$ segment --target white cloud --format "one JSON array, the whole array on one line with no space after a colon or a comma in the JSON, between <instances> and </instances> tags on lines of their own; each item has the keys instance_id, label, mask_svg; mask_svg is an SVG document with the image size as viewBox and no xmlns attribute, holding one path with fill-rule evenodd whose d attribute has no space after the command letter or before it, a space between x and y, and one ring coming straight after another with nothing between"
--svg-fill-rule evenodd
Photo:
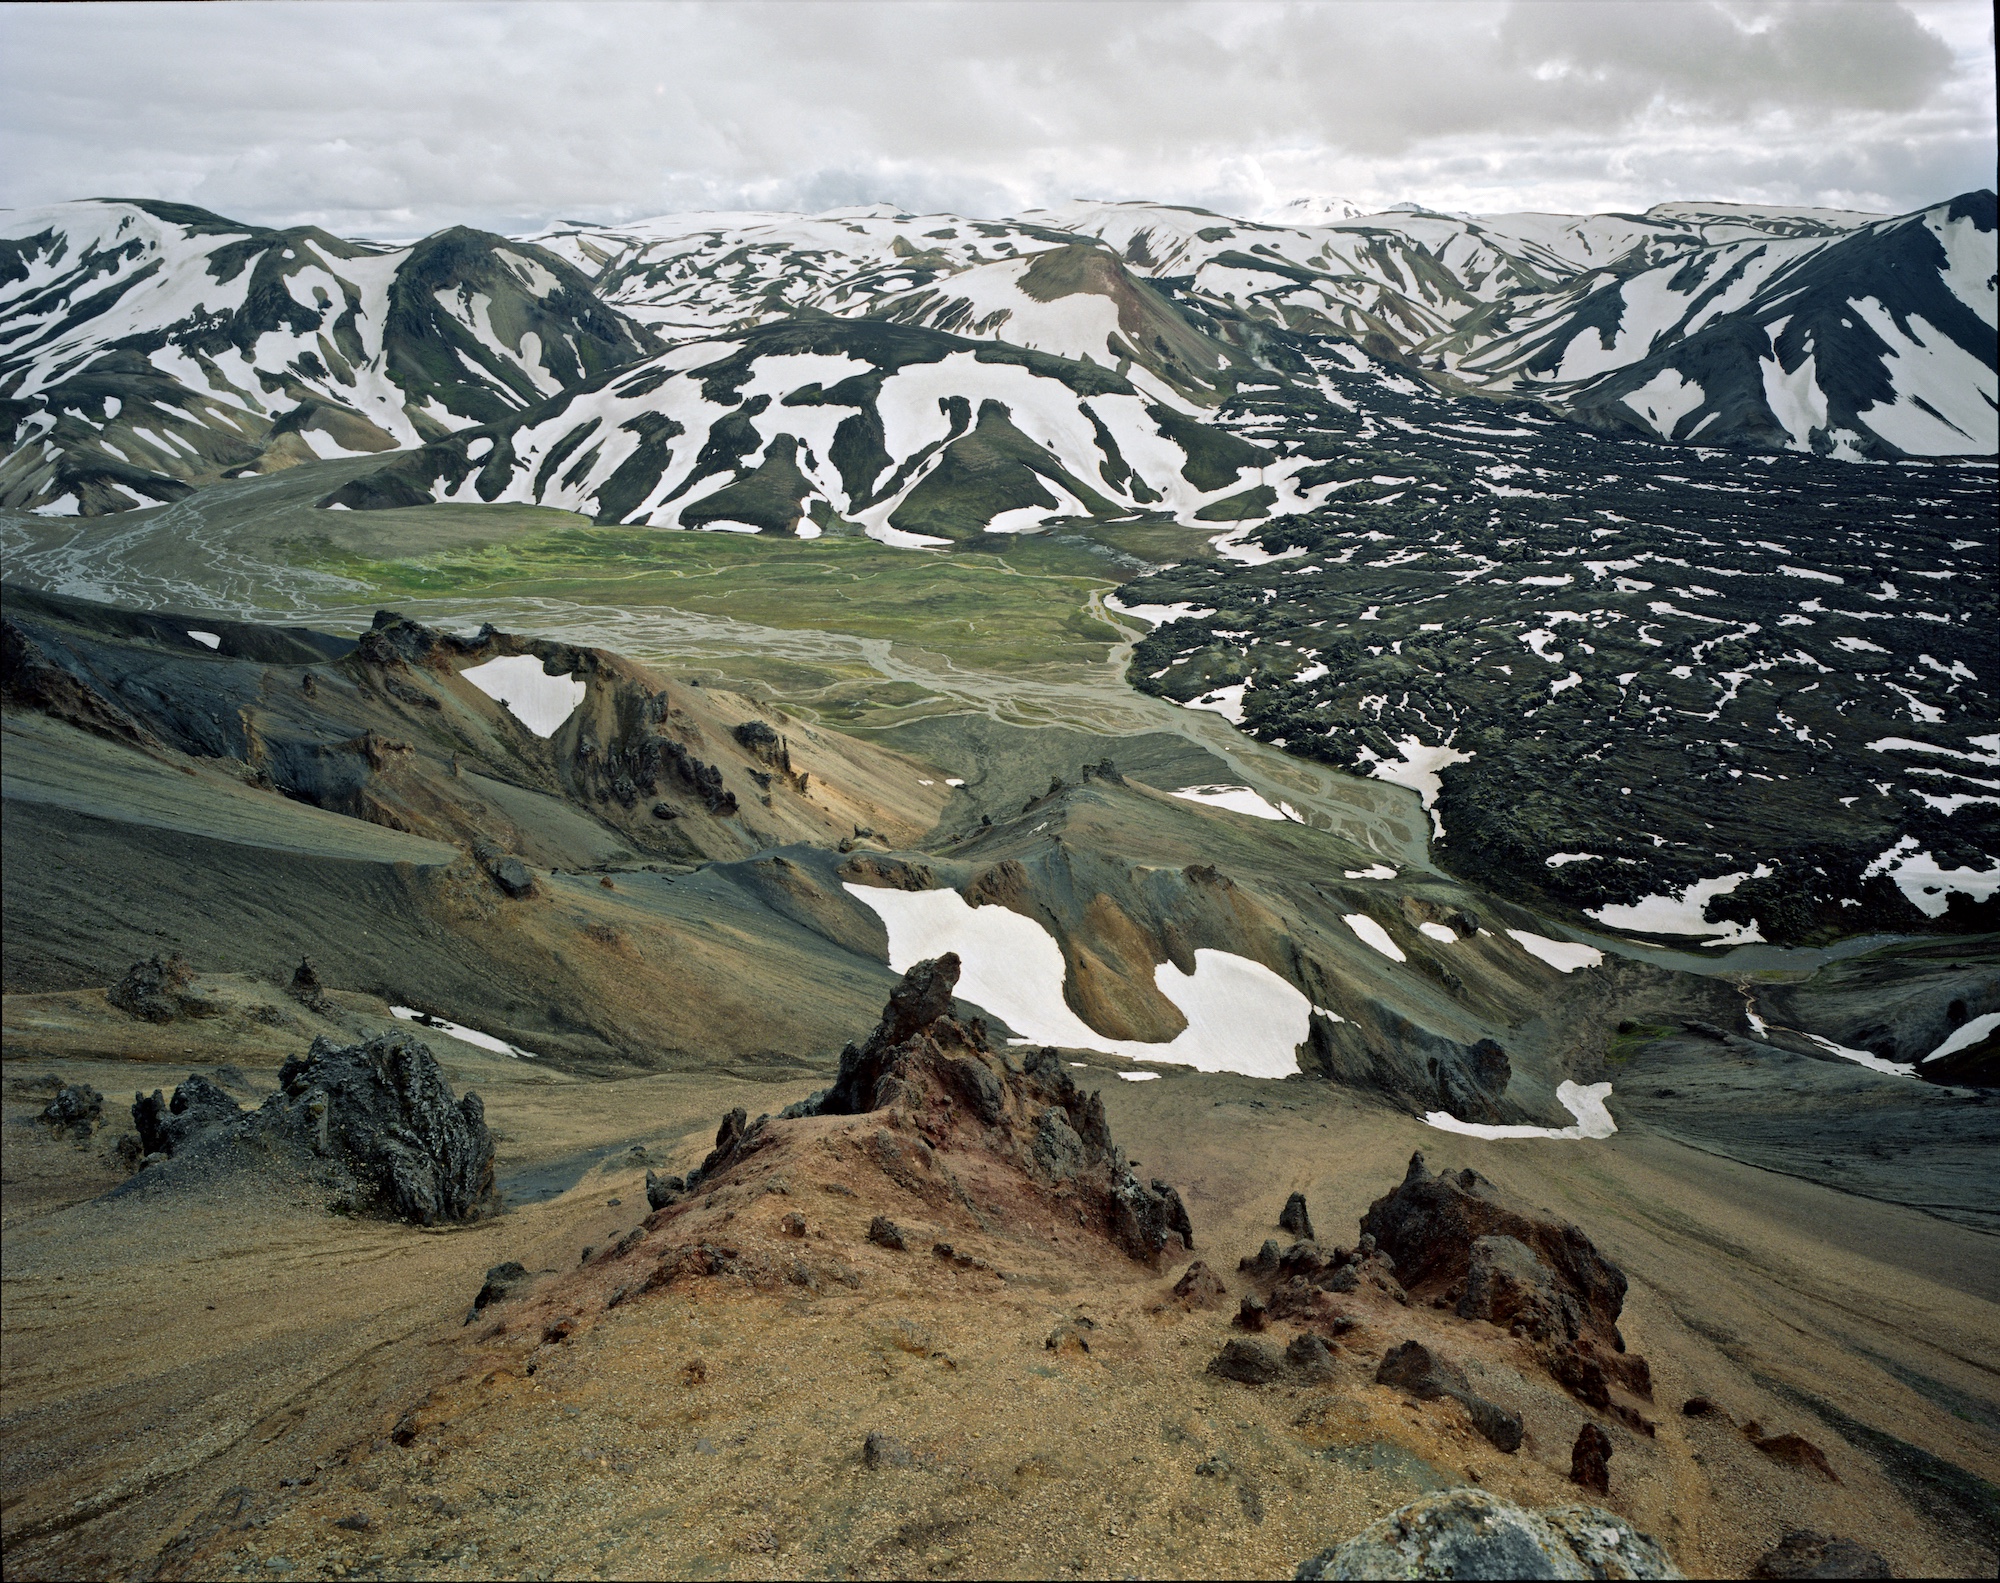
<instances>
[{"instance_id":1,"label":"white cloud","mask_svg":"<svg viewBox=\"0 0 2000 1583\"><path fill-rule=\"evenodd\" d=\"M911 207L998 215L1077 196L1162 199L1251 214L1310 192L1465 209L1636 207L1686 196L1899 210L1993 180L1991 13L1979 4L1543 3L1146 4L751 3L721 4L94 5L0 7L0 203L101 195L168 197L262 223L316 222L345 233L405 235L456 222L519 230L559 217L613 219L688 207L817 207L882 198Z\"/></svg>"}]
</instances>

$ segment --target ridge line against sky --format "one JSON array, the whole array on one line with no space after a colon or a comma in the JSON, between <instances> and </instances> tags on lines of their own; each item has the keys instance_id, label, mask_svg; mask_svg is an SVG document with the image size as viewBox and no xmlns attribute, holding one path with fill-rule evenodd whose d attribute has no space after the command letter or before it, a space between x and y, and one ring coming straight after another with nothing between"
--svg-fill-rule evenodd
<instances>
[{"instance_id":1,"label":"ridge line against sky","mask_svg":"<svg viewBox=\"0 0 2000 1583\"><path fill-rule=\"evenodd\" d=\"M1242 218L1274 218L1290 200L1338 195L1371 212L1402 201L1458 212L1634 210L1689 199L1903 212L1995 180L1992 11L1968 0L1599 0L1317 0L1172 0L670 0L231 3L0 7L0 206L25 207L89 196L161 197L264 225L316 224L349 236L409 237L456 223L521 234L561 220L605 223L694 209L802 210L885 201L907 209L997 218L1082 197L1191 204Z\"/></svg>"}]
</instances>

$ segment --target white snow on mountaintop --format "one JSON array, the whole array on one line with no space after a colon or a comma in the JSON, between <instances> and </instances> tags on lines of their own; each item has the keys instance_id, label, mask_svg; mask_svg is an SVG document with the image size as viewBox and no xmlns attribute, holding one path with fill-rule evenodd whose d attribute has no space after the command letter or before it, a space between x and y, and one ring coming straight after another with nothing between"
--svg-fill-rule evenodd
<instances>
[{"instance_id":1,"label":"white snow on mountaintop","mask_svg":"<svg viewBox=\"0 0 2000 1583\"><path fill-rule=\"evenodd\" d=\"M403 246L346 241L308 228L277 233L174 204L97 200L5 213L0 240L19 244L0 294L0 382L28 406L0 463L0 507L91 516L169 499L225 475L413 446L477 423L503 422L674 342L726 336L810 313L910 324L1114 368L1145 398L1203 411L1242 373L1259 369L1258 323L1369 358L1386 388L1528 397L1604 431L1864 459L1999 452L1993 196L1982 191L1897 217L1694 201L1658 205L1642 214L1458 216L1407 204L1369 215L1338 199L1303 198L1266 224L1170 204L1077 202L999 222L865 205L817 213L714 212L609 224L563 224L515 241L456 229Z\"/></svg>"}]
</instances>

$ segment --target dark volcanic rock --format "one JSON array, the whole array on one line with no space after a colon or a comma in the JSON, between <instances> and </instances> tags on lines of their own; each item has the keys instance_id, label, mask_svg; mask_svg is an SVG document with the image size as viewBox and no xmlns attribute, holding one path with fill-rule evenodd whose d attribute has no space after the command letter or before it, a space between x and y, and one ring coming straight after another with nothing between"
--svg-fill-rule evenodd
<instances>
[{"instance_id":1,"label":"dark volcanic rock","mask_svg":"<svg viewBox=\"0 0 2000 1583\"><path fill-rule=\"evenodd\" d=\"M239 1120L242 1114L237 1102L215 1084L197 1074L191 1074L177 1088L170 1103L158 1089L150 1096L136 1093L131 1111L143 1155L174 1155L188 1142L218 1124Z\"/></svg>"},{"instance_id":2,"label":"dark volcanic rock","mask_svg":"<svg viewBox=\"0 0 2000 1583\"><path fill-rule=\"evenodd\" d=\"M1350 1539L1302 1562L1295 1575L1299 1579L1679 1579L1683 1576L1662 1548L1613 1513L1591 1506L1566 1506L1537 1513L1482 1490L1456 1489L1430 1494L1376 1521Z\"/></svg>"},{"instance_id":3,"label":"dark volcanic rock","mask_svg":"<svg viewBox=\"0 0 2000 1583\"><path fill-rule=\"evenodd\" d=\"M685 1179L677 1175L660 1176L648 1168L645 1181L645 1192L649 1208L656 1211L666 1207L684 1195L687 1190Z\"/></svg>"},{"instance_id":4,"label":"dark volcanic rock","mask_svg":"<svg viewBox=\"0 0 2000 1583\"><path fill-rule=\"evenodd\" d=\"M523 899L535 893L535 883L531 873L521 859L487 843L481 843L474 847L474 856L498 888L511 899Z\"/></svg>"},{"instance_id":5,"label":"dark volcanic rock","mask_svg":"<svg viewBox=\"0 0 2000 1583\"><path fill-rule=\"evenodd\" d=\"M1331 1348L1317 1335L1307 1334L1295 1337L1282 1353L1268 1343L1240 1338L1228 1341L1206 1369L1217 1377L1251 1385L1323 1383L1334 1376L1335 1366Z\"/></svg>"},{"instance_id":6,"label":"dark volcanic rock","mask_svg":"<svg viewBox=\"0 0 2000 1583\"><path fill-rule=\"evenodd\" d=\"M334 1009L315 970L307 959L302 957L287 988L287 993L308 1009L321 1016L332 1016Z\"/></svg>"},{"instance_id":7,"label":"dark volcanic rock","mask_svg":"<svg viewBox=\"0 0 2000 1583\"><path fill-rule=\"evenodd\" d=\"M95 1131L102 1118L104 1098L100 1092L86 1085L63 1084L37 1118L59 1135L87 1138Z\"/></svg>"},{"instance_id":8,"label":"dark volcanic rock","mask_svg":"<svg viewBox=\"0 0 2000 1583\"><path fill-rule=\"evenodd\" d=\"M1585 1423L1580 1430L1572 1450L1570 1481L1602 1495L1608 1492L1608 1462L1613 1452L1613 1445L1608 1434L1596 1423Z\"/></svg>"},{"instance_id":9,"label":"dark volcanic rock","mask_svg":"<svg viewBox=\"0 0 2000 1583\"><path fill-rule=\"evenodd\" d=\"M1292 1192L1277 1221L1280 1228L1300 1239L1311 1240L1314 1236L1306 1202L1302 1193Z\"/></svg>"},{"instance_id":10,"label":"dark volcanic rock","mask_svg":"<svg viewBox=\"0 0 2000 1583\"><path fill-rule=\"evenodd\" d=\"M1463 1404L1480 1433L1500 1450L1511 1453L1522 1444L1523 1430L1519 1416L1472 1392L1462 1370L1416 1341L1407 1341L1387 1352L1378 1368L1375 1382L1400 1388L1422 1400L1434 1400L1447 1396Z\"/></svg>"},{"instance_id":11,"label":"dark volcanic rock","mask_svg":"<svg viewBox=\"0 0 2000 1583\"><path fill-rule=\"evenodd\" d=\"M1758 1579L1887 1579L1895 1576L1885 1558L1851 1540L1823 1535L1809 1530L1792 1530L1771 1550L1754 1562L1750 1575Z\"/></svg>"},{"instance_id":12,"label":"dark volcanic rock","mask_svg":"<svg viewBox=\"0 0 2000 1583\"><path fill-rule=\"evenodd\" d=\"M507 1261L488 1270L481 1289L474 1299L471 1310L476 1314L491 1304L505 1299L529 1278L529 1272L518 1261Z\"/></svg>"},{"instance_id":13,"label":"dark volcanic rock","mask_svg":"<svg viewBox=\"0 0 2000 1583\"><path fill-rule=\"evenodd\" d=\"M498 1210L493 1140L476 1093L456 1099L427 1046L399 1031L350 1047L317 1038L306 1056L286 1061L279 1074L280 1090L247 1115L217 1086L191 1074L167 1106L158 1094L137 1100L132 1111L146 1152L172 1156L164 1166L143 1173L126 1188L203 1178L270 1165L286 1166L328 1188L336 1205L426 1225L470 1220Z\"/></svg>"},{"instance_id":14,"label":"dark volcanic rock","mask_svg":"<svg viewBox=\"0 0 2000 1583\"><path fill-rule=\"evenodd\" d=\"M872 1218L867 1233L867 1240L879 1246L895 1251L907 1251L907 1238L901 1228L885 1216L877 1215Z\"/></svg>"},{"instance_id":15,"label":"dark volcanic rock","mask_svg":"<svg viewBox=\"0 0 2000 1583\"><path fill-rule=\"evenodd\" d=\"M166 1023L189 1017L206 1017L218 1014L221 1006L193 987L193 974L186 961L177 955L155 957L132 965L106 996L111 1004L144 1021Z\"/></svg>"},{"instance_id":16,"label":"dark volcanic rock","mask_svg":"<svg viewBox=\"0 0 2000 1583\"><path fill-rule=\"evenodd\" d=\"M1393 1259L1398 1278L1412 1296L1456 1296L1458 1316L1502 1325L1532 1341L1549 1372L1582 1400L1601 1409L1611 1407L1609 1392L1614 1385L1650 1400L1650 1372L1643 1358L1627 1353L1617 1325L1627 1285L1624 1275L1574 1224L1529 1215L1502 1201L1493 1187L1471 1169L1430 1175L1420 1153L1413 1155L1403 1184L1371 1205L1361 1223L1362 1233Z\"/></svg>"}]
</instances>

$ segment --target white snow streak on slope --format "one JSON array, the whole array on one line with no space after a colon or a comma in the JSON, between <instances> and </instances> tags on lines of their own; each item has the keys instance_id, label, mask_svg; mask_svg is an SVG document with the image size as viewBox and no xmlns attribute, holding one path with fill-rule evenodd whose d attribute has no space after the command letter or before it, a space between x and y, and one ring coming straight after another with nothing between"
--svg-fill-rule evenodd
<instances>
[{"instance_id":1,"label":"white snow streak on slope","mask_svg":"<svg viewBox=\"0 0 2000 1583\"><path fill-rule=\"evenodd\" d=\"M1612 904L1585 912L1609 927L1643 933L1717 936L1705 945L1732 945L1762 941L1760 926L1754 921L1747 925L1735 921L1713 922L1704 917L1709 900L1735 891L1745 879L1768 877L1770 869L1761 863L1754 872L1744 871L1692 883L1679 894L1652 894L1633 904Z\"/></svg>"},{"instance_id":2,"label":"white snow streak on slope","mask_svg":"<svg viewBox=\"0 0 2000 1583\"><path fill-rule=\"evenodd\" d=\"M188 629L187 634L190 638L212 650L219 650L220 636L211 632L192 629Z\"/></svg>"},{"instance_id":3,"label":"white snow streak on slope","mask_svg":"<svg viewBox=\"0 0 2000 1583\"><path fill-rule=\"evenodd\" d=\"M1603 960L1603 951L1581 943L1555 940L1525 931L1510 928L1505 931L1526 951L1561 972L1568 974L1580 969L1599 966Z\"/></svg>"},{"instance_id":4,"label":"white snow streak on slope","mask_svg":"<svg viewBox=\"0 0 2000 1583\"><path fill-rule=\"evenodd\" d=\"M1684 379L1678 371L1664 368L1645 384L1628 393L1622 401L1640 415L1663 437L1670 436L1681 419L1700 406L1706 397L1702 385Z\"/></svg>"},{"instance_id":5,"label":"white snow streak on slope","mask_svg":"<svg viewBox=\"0 0 2000 1583\"><path fill-rule=\"evenodd\" d=\"M1345 914L1343 920L1357 937L1376 951L1393 961L1400 963L1407 961L1405 953L1398 947L1379 922L1366 914Z\"/></svg>"},{"instance_id":6,"label":"white snow streak on slope","mask_svg":"<svg viewBox=\"0 0 2000 1583\"><path fill-rule=\"evenodd\" d=\"M1946 267L1940 272L1949 289L1990 327L2000 326L2000 298L1996 294L1993 247L1968 215L1948 222L1939 221L1934 210L1923 222L1937 236L1946 254Z\"/></svg>"},{"instance_id":7,"label":"white snow streak on slope","mask_svg":"<svg viewBox=\"0 0 2000 1583\"><path fill-rule=\"evenodd\" d=\"M538 737L549 738L567 720L588 693L586 684L569 676L550 676L543 671L543 662L530 656L502 657L461 671L461 676L488 696L504 704L525 727Z\"/></svg>"},{"instance_id":8,"label":"white snow streak on slope","mask_svg":"<svg viewBox=\"0 0 2000 1583\"><path fill-rule=\"evenodd\" d=\"M1985 872L1967 867L1945 870L1929 851L1916 851L1917 838L1906 835L1862 871L1863 880L1886 872L1911 903L1930 917L1942 917L1947 910L1951 892L1961 892L1979 900L2000 891L2000 862Z\"/></svg>"},{"instance_id":9,"label":"white snow streak on slope","mask_svg":"<svg viewBox=\"0 0 2000 1583\"><path fill-rule=\"evenodd\" d=\"M1247 689L1248 683L1239 683L1219 688L1188 702L1182 707L1217 712L1233 724L1242 725L1244 718L1243 698Z\"/></svg>"},{"instance_id":10,"label":"white snow streak on slope","mask_svg":"<svg viewBox=\"0 0 2000 1583\"><path fill-rule=\"evenodd\" d=\"M537 1059L534 1054L490 1035L443 1019L431 1017L413 1008L402 1006L391 1006L392 1015L398 1019L416 1022L420 1025L466 1043L491 1051L525 1059Z\"/></svg>"},{"instance_id":11,"label":"white snow streak on slope","mask_svg":"<svg viewBox=\"0 0 2000 1583\"><path fill-rule=\"evenodd\" d=\"M1098 1034L1071 1010L1063 998L1065 967L1057 941L1038 923L997 904L973 908L955 889L907 892L849 884L842 887L881 916L889 936L889 967L903 973L919 961L955 950L963 964L956 994L1009 1024L1027 1042L1090 1050L1132 1059L1266 1078L1285 1078L1297 1073L1296 1049L1309 1035L1310 1003L1298 990L1263 965L1229 953L1199 948L1193 975L1184 975L1170 962L1155 967L1156 986L1186 1017L1188 1026L1170 1043L1118 1040Z\"/></svg>"},{"instance_id":12,"label":"white snow streak on slope","mask_svg":"<svg viewBox=\"0 0 2000 1583\"><path fill-rule=\"evenodd\" d=\"M1971 1046L2000 1029L2000 1012L1983 1014L1972 1019L1960 1027L1917 1064L1922 1064Z\"/></svg>"},{"instance_id":13,"label":"white snow streak on slope","mask_svg":"<svg viewBox=\"0 0 2000 1583\"><path fill-rule=\"evenodd\" d=\"M2000 387L1993 370L1915 313L1907 316L1908 334L1899 329L1886 309L1873 297L1851 302L1858 315L1883 338L1889 349L1883 361L1896 392L1896 401L1859 410L1856 416L1883 437L1912 455L1961 454L1968 446L1990 452L2000 447L2000 415L1992 404ZM1918 395L1937 411L1935 416L1914 404Z\"/></svg>"},{"instance_id":14,"label":"white snow streak on slope","mask_svg":"<svg viewBox=\"0 0 2000 1583\"><path fill-rule=\"evenodd\" d=\"M1812 431L1824 428L1828 422L1826 398L1817 381L1814 355L1809 353L1795 370L1786 373L1775 354L1759 363L1766 400L1776 419L1790 436L1792 449L1810 450Z\"/></svg>"},{"instance_id":15,"label":"white snow streak on slope","mask_svg":"<svg viewBox=\"0 0 2000 1583\"><path fill-rule=\"evenodd\" d=\"M1585 1086L1566 1080L1557 1089L1557 1099L1577 1119L1574 1125L1563 1129L1520 1125L1498 1125L1463 1122L1443 1111L1428 1112L1423 1120L1436 1129L1492 1140L1541 1138L1570 1140L1607 1138L1616 1132L1616 1124L1605 1103L1613 1089L1609 1082Z\"/></svg>"},{"instance_id":16,"label":"white snow streak on slope","mask_svg":"<svg viewBox=\"0 0 2000 1583\"><path fill-rule=\"evenodd\" d=\"M1204 785L1182 788L1171 793L1175 798L1223 808L1256 818L1271 821L1297 820L1297 815L1284 806L1275 806L1249 786Z\"/></svg>"}]
</instances>

